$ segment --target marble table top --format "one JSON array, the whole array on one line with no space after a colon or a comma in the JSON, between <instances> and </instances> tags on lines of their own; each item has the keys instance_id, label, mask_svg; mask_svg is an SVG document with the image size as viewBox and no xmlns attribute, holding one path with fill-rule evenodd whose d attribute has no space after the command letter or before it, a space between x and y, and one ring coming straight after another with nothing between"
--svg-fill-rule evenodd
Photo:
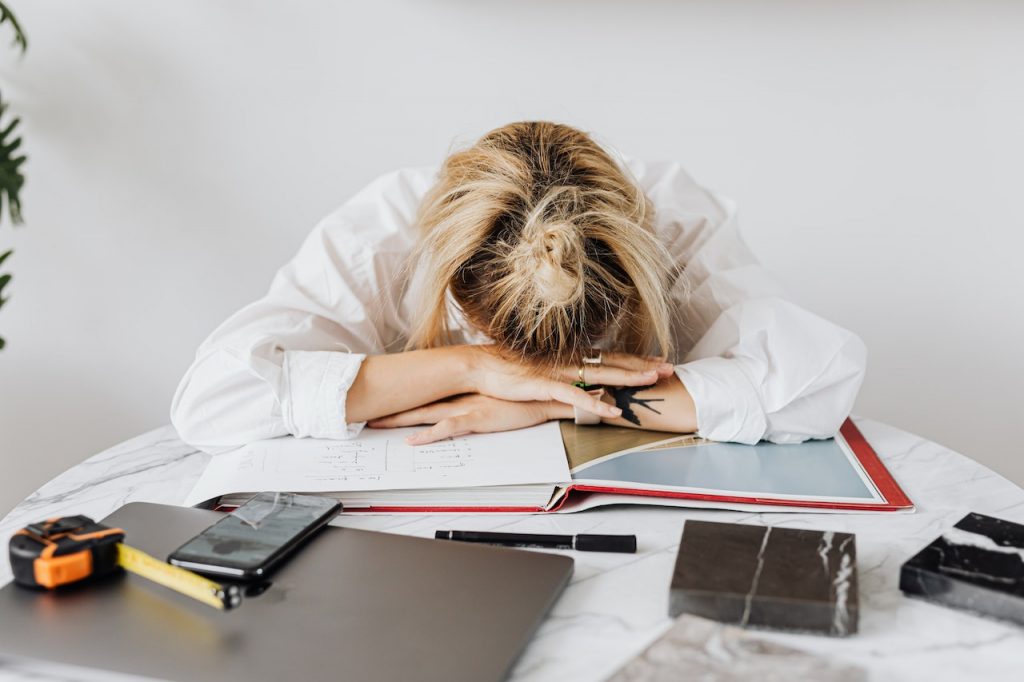
<instances>
[{"instance_id":1,"label":"marble table top","mask_svg":"<svg viewBox=\"0 0 1024 682\"><path fill-rule=\"evenodd\" d=\"M846 639L748 630L743 637L760 640L760 679L773 679L770 652L806 652L848 670L860 668L859 680L977 680L1019 676L1024 666L1024 629L904 597L898 589L899 565L970 511L1024 523L1024 490L977 463L938 444L871 420L856 420L860 428L918 508L914 514L759 513L623 506L566 514L528 515L341 515L334 525L430 537L437 527L559 533L636 533L639 553L632 555L575 552L576 574L512 672L513 681L605 680L669 630L668 587L683 523L687 518L856 533L860 586L860 632ZM169 425L135 438L96 455L50 481L0 521L0 538L29 523L56 515L85 514L99 519L132 500L181 505L209 458L181 442ZM65 668L53 672L44 664L0 660L1 679L116 679L112 674ZM687 656L688 679L724 679L718 675L698 676L701 656L721 671L720 631ZM10 580L9 565L0 561L0 585ZM714 634L720 625L698 627Z\"/></svg>"}]
</instances>

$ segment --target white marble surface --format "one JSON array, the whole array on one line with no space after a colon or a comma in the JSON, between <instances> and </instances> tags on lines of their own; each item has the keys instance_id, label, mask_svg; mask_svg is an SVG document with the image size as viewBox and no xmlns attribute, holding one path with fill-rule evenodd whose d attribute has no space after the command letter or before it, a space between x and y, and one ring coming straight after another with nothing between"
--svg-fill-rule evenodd
<instances>
[{"instance_id":1,"label":"white marble surface","mask_svg":"<svg viewBox=\"0 0 1024 682\"><path fill-rule=\"evenodd\" d=\"M1018 679L1024 666L1024 629L903 597L898 588L899 565L971 510L1024 523L1024 490L962 455L910 434L868 419L857 423L917 506L917 514L872 514L754 513L650 507L619 507L593 510L571 515L527 515L391 516L343 515L336 525L430 537L437 528L579 533L637 533L639 546L637 555L574 553L577 567L571 585L557 603L515 669L513 680L604 680L669 629L667 608L668 586L683 522L691 518L856 533L860 591L860 633L847 639L763 632L747 633L770 642L862 668L867 680L949 680ZM208 458L180 442L169 426L135 438L91 458L54 479L19 505L0 524L1 538L27 523L51 516L79 513L102 518L130 500L181 504ZM5 679L56 679L45 667L0 661L0 675ZM0 585L10 580L9 566L0 563ZM75 674L62 670L58 679L76 679Z\"/></svg>"}]
</instances>

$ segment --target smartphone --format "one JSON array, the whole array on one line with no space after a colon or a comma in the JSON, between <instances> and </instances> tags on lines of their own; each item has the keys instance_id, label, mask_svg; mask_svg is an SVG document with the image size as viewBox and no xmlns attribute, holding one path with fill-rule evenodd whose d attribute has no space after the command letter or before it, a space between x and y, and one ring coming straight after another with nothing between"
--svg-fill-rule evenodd
<instances>
[{"instance_id":1,"label":"smartphone","mask_svg":"<svg viewBox=\"0 0 1024 682\"><path fill-rule=\"evenodd\" d=\"M168 560L171 564L197 572L242 580L253 580L265 577L274 567L304 541L329 522L342 508L342 503L333 498L285 493L264 492L258 494L171 553Z\"/></svg>"}]
</instances>

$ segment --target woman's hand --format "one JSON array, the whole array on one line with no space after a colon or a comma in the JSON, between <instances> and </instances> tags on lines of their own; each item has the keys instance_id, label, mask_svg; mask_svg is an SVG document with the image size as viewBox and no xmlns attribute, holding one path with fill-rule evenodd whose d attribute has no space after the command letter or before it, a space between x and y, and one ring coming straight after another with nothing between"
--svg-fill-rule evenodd
<instances>
[{"instance_id":1,"label":"woman's hand","mask_svg":"<svg viewBox=\"0 0 1024 682\"><path fill-rule=\"evenodd\" d=\"M618 407L606 403L571 383L578 380L578 367L566 367L549 376L541 376L532 368L504 358L490 346L464 346L468 367L469 391L505 401L528 402L556 402L579 408L606 418L621 417L622 411ZM602 365L586 365L584 374L586 383L619 386L649 386L674 373L673 366L658 359L606 351L602 353Z\"/></svg>"},{"instance_id":2,"label":"woman's hand","mask_svg":"<svg viewBox=\"0 0 1024 682\"><path fill-rule=\"evenodd\" d=\"M428 424L432 426L407 438L406 442L412 445L420 445L465 434L504 431L528 427L555 419L572 417L572 407L553 401L510 401L478 394L470 394L433 403L370 421L367 425L373 428L392 428Z\"/></svg>"}]
</instances>

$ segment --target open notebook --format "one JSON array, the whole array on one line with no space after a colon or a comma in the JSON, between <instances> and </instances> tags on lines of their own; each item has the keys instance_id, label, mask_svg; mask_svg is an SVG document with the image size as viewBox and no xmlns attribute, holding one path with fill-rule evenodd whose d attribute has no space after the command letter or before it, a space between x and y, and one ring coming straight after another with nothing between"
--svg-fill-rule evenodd
<instances>
[{"instance_id":1,"label":"open notebook","mask_svg":"<svg viewBox=\"0 0 1024 682\"><path fill-rule=\"evenodd\" d=\"M608 504L626 503L770 511L910 511L914 507L851 420L847 420L835 438L790 445L764 443L752 446L708 441L692 436L607 426L578 426L570 422L550 423L509 433L472 435L415 447L404 444L404 437L418 429L364 430L358 439L345 441L284 438L262 441L214 456L185 503L236 506L257 491L272 490L329 494L342 500L346 511L407 512L570 512Z\"/></svg>"}]
</instances>

